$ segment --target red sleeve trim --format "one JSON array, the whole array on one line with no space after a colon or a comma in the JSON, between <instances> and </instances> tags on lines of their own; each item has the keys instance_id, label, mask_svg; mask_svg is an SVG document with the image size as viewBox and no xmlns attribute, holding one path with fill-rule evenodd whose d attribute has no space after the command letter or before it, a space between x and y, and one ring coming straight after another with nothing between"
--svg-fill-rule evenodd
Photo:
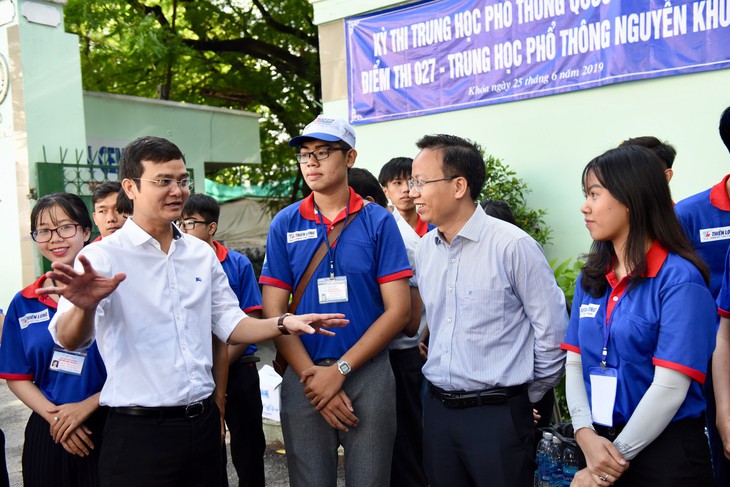
<instances>
[{"instance_id":1,"label":"red sleeve trim","mask_svg":"<svg viewBox=\"0 0 730 487\"><path fill-rule=\"evenodd\" d=\"M566 343L561 343L560 348L565 351L571 351L580 354L580 348L576 346Z\"/></svg>"},{"instance_id":2,"label":"red sleeve trim","mask_svg":"<svg viewBox=\"0 0 730 487\"><path fill-rule=\"evenodd\" d=\"M248 314L249 313L253 311L257 311L262 310L262 305L257 305L253 306L243 309L244 313Z\"/></svg>"},{"instance_id":3,"label":"red sleeve trim","mask_svg":"<svg viewBox=\"0 0 730 487\"><path fill-rule=\"evenodd\" d=\"M0 378L8 380L31 380L31 382L34 378L34 374L20 374L4 373L0 373Z\"/></svg>"},{"instance_id":4,"label":"red sleeve trim","mask_svg":"<svg viewBox=\"0 0 730 487\"><path fill-rule=\"evenodd\" d=\"M674 362L664 360L654 357L652 360L654 365L664 367L670 369L675 370L684 374L703 385L706 379L706 374L699 371Z\"/></svg>"},{"instance_id":5,"label":"red sleeve trim","mask_svg":"<svg viewBox=\"0 0 730 487\"><path fill-rule=\"evenodd\" d=\"M380 277L376 280L380 285L398 280L412 277L413 273L411 269L407 269L402 271L392 274Z\"/></svg>"},{"instance_id":6,"label":"red sleeve trim","mask_svg":"<svg viewBox=\"0 0 730 487\"><path fill-rule=\"evenodd\" d=\"M261 276L259 279L259 283L264 285L268 285L284 289L289 291L293 291L293 287L286 283L277 279L265 276Z\"/></svg>"},{"instance_id":7,"label":"red sleeve trim","mask_svg":"<svg viewBox=\"0 0 730 487\"><path fill-rule=\"evenodd\" d=\"M720 308L718 308L718 314L722 317L726 318L730 318L730 312Z\"/></svg>"}]
</instances>

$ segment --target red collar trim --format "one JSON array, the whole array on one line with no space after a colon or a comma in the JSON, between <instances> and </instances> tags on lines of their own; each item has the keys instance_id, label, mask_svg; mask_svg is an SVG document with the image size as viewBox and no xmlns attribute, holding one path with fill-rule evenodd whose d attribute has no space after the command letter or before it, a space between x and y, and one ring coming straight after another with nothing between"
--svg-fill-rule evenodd
<instances>
[{"instance_id":1,"label":"red collar trim","mask_svg":"<svg viewBox=\"0 0 730 487\"><path fill-rule=\"evenodd\" d=\"M647 266L646 272L642 277L652 278L656 277L667 258L669 252L658 241L654 241L646 254ZM616 289L620 282L616 278L615 273L612 268L605 276L612 288ZM622 281L627 280L628 276L627 276L622 279Z\"/></svg>"},{"instance_id":2,"label":"red collar trim","mask_svg":"<svg viewBox=\"0 0 730 487\"><path fill-rule=\"evenodd\" d=\"M428 224L420 219L420 216L418 216L417 223L416 228L415 226L415 231L419 237L423 237L427 232L428 234Z\"/></svg>"},{"instance_id":3,"label":"red collar trim","mask_svg":"<svg viewBox=\"0 0 730 487\"><path fill-rule=\"evenodd\" d=\"M92 243L101 241L102 240L102 236L100 234Z\"/></svg>"},{"instance_id":4,"label":"red collar trim","mask_svg":"<svg viewBox=\"0 0 730 487\"><path fill-rule=\"evenodd\" d=\"M715 185L711 188L710 195L710 203L717 208L724 211L730 211L730 197L727 191L727 182L729 177L730 179L730 174L725 176L721 182Z\"/></svg>"},{"instance_id":5,"label":"red collar trim","mask_svg":"<svg viewBox=\"0 0 730 487\"><path fill-rule=\"evenodd\" d=\"M47 306L51 308L56 309L58 304L48 295L42 295L36 294L36 290L41 288L43 283L46 278L45 275L41 275L37 280L25 288L21 291L21 295L26 298L31 299L35 299Z\"/></svg>"},{"instance_id":6,"label":"red collar trim","mask_svg":"<svg viewBox=\"0 0 730 487\"><path fill-rule=\"evenodd\" d=\"M306 219L318 222L317 214L315 211L314 193L311 194L302 200L299 209L301 216ZM350 214L361 210L363 206L363 201L361 196L354 192L352 188L348 187L349 191L349 199L348 204ZM323 215L322 219L324 223L329 225L345 219L346 215L346 209L343 209L330 223Z\"/></svg>"},{"instance_id":7,"label":"red collar trim","mask_svg":"<svg viewBox=\"0 0 730 487\"><path fill-rule=\"evenodd\" d=\"M228 254L229 250L218 242L214 240L213 243L214 248L218 259L221 263L225 260Z\"/></svg>"}]
</instances>

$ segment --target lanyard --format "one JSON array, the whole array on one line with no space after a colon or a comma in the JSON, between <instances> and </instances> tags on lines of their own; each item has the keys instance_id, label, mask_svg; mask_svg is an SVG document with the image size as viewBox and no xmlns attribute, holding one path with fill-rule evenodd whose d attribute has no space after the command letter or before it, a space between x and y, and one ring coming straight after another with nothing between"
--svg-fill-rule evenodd
<instances>
[{"instance_id":1,"label":"lanyard","mask_svg":"<svg viewBox=\"0 0 730 487\"><path fill-rule=\"evenodd\" d=\"M600 364L603 371L607 370L606 369L607 363L607 355L608 351L607 348L610 334L610 330L614 318L618 309L622 302L624 297L628 290L625 289L623 293L622 293L612 311L610 319L607 318L605 326L603 328L604 339L601 360ZM609 293L607 301L611 299L611 294ZM606 312L608 316L608 307L606 303Z\"/></svg>"},{"instance_id":2,"label":"lanyard","mask_svg":"<svg viewBox=\"0 0 730 487\"><path fill-rule=\"evenodd\" d=\"M335 279L334 263L336 250L336 246L334 249L330 246L328 238L328 229L326 224L324 224L324 218L315 201L314 205L318 215L318 221L317 226L321 222L324 228L323 236L328 253L330 264L330 279ZM346 212L344 221L346 222L349 215L349 199L345 209ZM345 228L343 228L338 239L339 240L344 232Z\"/></svg>"}]
</instances>

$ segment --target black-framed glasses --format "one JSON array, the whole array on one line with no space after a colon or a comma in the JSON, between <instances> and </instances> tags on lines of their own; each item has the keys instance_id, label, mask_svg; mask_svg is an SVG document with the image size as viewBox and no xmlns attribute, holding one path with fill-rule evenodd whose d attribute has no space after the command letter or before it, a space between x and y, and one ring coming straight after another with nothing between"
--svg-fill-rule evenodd
<instances>
[{"instance_id":1,"label":"black-framed glasses","mask_svg":"<svg viewBox=\"0 0 730 487\"><path fill-rule=\"evenodd\" d=\"M49 242L52 238L52 233L55 231L59 238L66 239L74 237L77 233L78 227L82 226L78 224L66 224L68 225L63 225L56 228L48 229L39 229L31 232L32 239L37 243L44 243Z\"/></svg>"},{"instance_id":2,"label":"black-framed glasses","mask_svg":"<svg viewBox=\"0 0 730 487\"><path fill-rule=\"evenodd\" d=\"M300 152L294 155L296 159L299 164L304 164L308 162L310 157L312 157L317 161L325 160L329 157L331 151L348 151L351 149L339 147L321 147L314 151L308 152Z\"/></svg>"},{"instance_id":3,"label":"black-framed glasses","mask_svg":"<svg viewBox=\"0 0 730 487\"><path fill-rule=\"evenodd\" d=\"M186 230L192 230L194 229L196 224L202 224L207 225L209 222L191 219L184 219L179 222L179 226L182 228Z\"/></svg>"},{"instance_id":4,"label":"black-framed glasses","mask_svg":"<svg viewBox=\"0 0 730 487\"><path fill-rule=\"evenodd\" d=\"M151 179L145 178L130 178L134 180L147 181L152 183L156 186L162 189L170 189L173 184L177 184L180 189L187 189L192 190L194 187L194 181L189 178L185 178L178 180L170 178Z\"/></svg>"},{"instance_id":5,"label":"black-framed glasses","mask_svg":"<svg viewBox=\"0 0 730 487\"><path fill-rule=\"evenodd\" d=\"M424 185L437 182L443 181L452 180L459 176L449 176L444 178L429 180L420 180L412 178L408 180L408 187L409 191L415 189L418 193L422 192Z\"/></svg>"}]
</instances>

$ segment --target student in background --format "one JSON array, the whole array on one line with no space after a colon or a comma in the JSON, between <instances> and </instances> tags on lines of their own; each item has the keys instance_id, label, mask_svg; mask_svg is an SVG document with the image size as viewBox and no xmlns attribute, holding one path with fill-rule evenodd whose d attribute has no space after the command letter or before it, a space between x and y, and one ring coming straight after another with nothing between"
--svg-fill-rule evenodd
<instances>
[{"instance_id":1,"label":"student in background","mask_svg":"<svg viewBox=\"0 0 730 487\"><path fill-rule=\"evenodd\" d=\"M35 282L18 293L11 302L5 322L0 350L0 378L6 379L9 389L32 410L25 432L22 463L24 485L28 487L69 486L99 486L98 461L107 409L99 407L99 395L106 378L106 372L96 344L92 344L84 353L70 353L54 345L48 326L57 309L58 294L37 295L35 290L55 286L54 280L43 275ZM71 264L89 239L92 225L86 206L79 196L67 193L55 193L39 198L31 213L31 235L41 255L52 263Z\"/></svg>"},{"instance_id":2,"label":"student in background","mask_svg":"<svg viewBox=\"0 0 730 487\"><path fill-rule=\"evenodd\" d=\"M257 348L255 344L243 344L239 345L228 345L228 356L229 366L226 392L225 419L230 433L231 457L239 479L239 487L263 487L265 483L263 457L266 446L262 423L262 405L258 371L255 363L260 360L255 354ZM218 227L218 222L220 215L220 206L214 198L203 194L195 194L190 197L185 204L179 226L183 232L203 240L214 250L243 311L249 316L259 318L261 314L261 296L252 265L247 257L233 250L227 248L213 239ZM225 453L223 458L224 476L227 480L225 468L226 458Z\"/></svg>"},{"instance_id":3,"label":"student in background","mask_svg":"<svg viewBox=\"0 0 730 487\"><path fill-rule=\"evenodd\" d=\"M97 186L92 193L92 202L94 209L92 216L94 221L100 232L100 238L104 238L112 234L123 226L126 216L117 212L117 204L118 196L121 190L121 183L114 181L107 181Z\"/></svg>"},{"instance_id":4,"label":"student in background","mask_svg":"<svg viewBox=\"0 0 730 487\"><path fill-rule=\"evenodd\" d=\"M638 137L630 138L621 143L620 146L634 145L644 147L653 151L661 162L667 182L668 184L670 182L673 176L673 164L677 153L675 148L667 142L663 142L654 136L642 136Z\"/></svg>"}]
</instances>

